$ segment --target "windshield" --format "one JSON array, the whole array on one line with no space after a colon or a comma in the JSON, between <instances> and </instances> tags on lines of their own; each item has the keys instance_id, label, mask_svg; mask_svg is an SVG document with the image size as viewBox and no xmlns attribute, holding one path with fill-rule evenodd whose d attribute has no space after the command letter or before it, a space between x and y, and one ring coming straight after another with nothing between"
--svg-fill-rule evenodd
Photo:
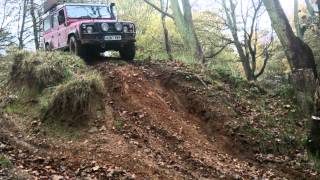
<instances>
[{"instance_id":1,"label":"windshield","mask_svg":"<svg viewBox=\"0 0 320 180\"><path fill-rule=\"evenodd\" d=\"M111 15L107 6L94 6L76 5L72 5L70 6L66 6L67 14L69 18L111 18Z\"/></svg>"}]
</instances>

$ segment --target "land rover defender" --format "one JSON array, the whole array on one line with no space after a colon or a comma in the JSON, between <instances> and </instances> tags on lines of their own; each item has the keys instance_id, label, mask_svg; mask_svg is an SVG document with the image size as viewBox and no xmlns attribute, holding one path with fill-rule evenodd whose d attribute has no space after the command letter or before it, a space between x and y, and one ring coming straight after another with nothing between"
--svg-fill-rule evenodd
<instances>
[{"instance_id":1,"label":"land rover defender","mask_svg":"<svg viewBox=\"0 0 320 180\"><path fill-rule=\"evenodd\" d=\"M113 2L109 5L101 4L73 3L66 3L55 0L48 0L44 5L44 14L42 17L42 31L44 47L46 51L57 50L67 50L74 54L84 57L96 56L106 51L119 51L121 58L125 60L133 60L135 56L136 46L135 47L136 27L134 23L125 21L119 21L116 16L115 5Z\"/></svg>"}]
</instances>

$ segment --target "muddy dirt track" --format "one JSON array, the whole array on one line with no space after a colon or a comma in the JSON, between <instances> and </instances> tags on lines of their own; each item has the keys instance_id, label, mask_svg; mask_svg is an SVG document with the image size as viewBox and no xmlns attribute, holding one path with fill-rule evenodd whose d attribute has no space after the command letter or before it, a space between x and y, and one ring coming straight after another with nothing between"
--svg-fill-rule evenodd
<instances>
[{"instance_id":1,"label":"muddy dirt track","mask_svg":"<svg viewBox=\"0 0 320 180\"><path fill-rule=\"evenodd\" d=\"M87 127L79 128L83 132L81 136L75 139L70 139L57 136L52 137L43 133L29 141L32 147L38 149L34 152L24 145L14 144L9 132L1 138L2 151L17 154L16 162L18 169L28 170L31 177L72 179L88 177L100 179L259 179L263 178L296 179L317 179L307 173L297 172L288 168L271 164L261 164L254 160L254 154L246 144L242 144L228 134L228 130L224 124L234 119L234 115L224 101L227 97L231 102L233 97L210 96L209 94L218 90L204 83L200 78L193 75L182 65L178 63L150 63L122 65L108 62L95 63L91 66L102 74L107 90L103 112L97 119L88 123ZM33 160L26 161L19 159L19 153L21 157L27 156ZM2 170L3 174L8 173ZM20 150L14 147L20 147Z\"/></svg>"}]
</instances>

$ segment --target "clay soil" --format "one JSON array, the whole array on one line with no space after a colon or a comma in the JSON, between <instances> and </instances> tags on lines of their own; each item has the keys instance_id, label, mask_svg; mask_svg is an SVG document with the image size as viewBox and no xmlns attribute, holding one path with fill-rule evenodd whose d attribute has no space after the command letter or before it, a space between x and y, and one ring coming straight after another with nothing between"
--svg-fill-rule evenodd
<instances>
[{"instance_id":1,"label":"clay soil","mask_svg":"<svg viewBox=\"0 0 320 180\"><path fill-rule=\"evenodd\" d=\"M101 73L105 83L106 89L105 105L97 117L89 120L86 126L73 129L71 131L78 131L80 135L71 137L60 136L53 132L48 132L39 121L31 120L25 127L21 127L21 121L15 120L22 117L2 115L1 126L0 151L10 159L14 166L11 170L0 168L0 179L10 179L14 177L22 177L26 179L86 179L218 179L255 179L268 178L291 179L318 179L307 172L296 172L285 167L256 161L254 157L254 152L249 145L239 142L229 134L226 124L237 116L231 111L225 100L229 98L232 104L232 97L224 96L212 96L212 92L221 91L217 88L208 84L190 72L184 65L177 63L157 63L129 64L122 65L109 62L101 62L90 67Z\"/></svg>"}]
</instances>

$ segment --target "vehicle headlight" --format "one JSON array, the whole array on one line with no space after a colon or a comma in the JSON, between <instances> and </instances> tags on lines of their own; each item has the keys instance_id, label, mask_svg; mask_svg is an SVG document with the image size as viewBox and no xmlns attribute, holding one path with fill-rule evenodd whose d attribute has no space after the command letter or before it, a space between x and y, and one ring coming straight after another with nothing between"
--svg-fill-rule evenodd
<instances>
[{"instance_id":1,"label":"vehicle headlight","mask_svg":"<svg viewBox=\"0 0 320 180\"><path fill-rule=\"evenodd\" d=\"M115 25L116 30L118 31L122 31L123 26L122 25L121 23L117 22Z\"/></svg>"},{"instance_id":2,"label":"vehicle headlight","mask_svg":"<svg viewBox=\"0 0 320 180\"><path fill-rule=\"evenodd\" d=\"M93 34L93 27L91 26L87 26L86 29L87 33L91 34L92 32Z\"/></svg>"},{"instance_id":3,"label":"vehicle headlight","mask_svg":"<svg viewBox=\"0 0 320 180\"><path fill-rule=\"evenodd\" d=\"M101 27L103 31L108 31L109 29L109 25L107 23L103 23L102 22Z\"/></svg>"},{"instance_id":4,"label":"vehicle headlight","mask_svg":"<svg viewBox=\"0 0 320 180\"><path fill-rule=\"evenodd\" d=\"M128 32L128 27L126 26L123 27L123 32L126 33Z\"/></svg>"},{"instance_id":5,"label":"vehicle headlight","mask_svg":"<svg viewBox=\"0 0 320 180\"><path fill-rule=\"evenodd\" d=\"M82 29L86 29L86 25L84 24L82 24L81 27Z\"/></svg>"}]
</instances>

